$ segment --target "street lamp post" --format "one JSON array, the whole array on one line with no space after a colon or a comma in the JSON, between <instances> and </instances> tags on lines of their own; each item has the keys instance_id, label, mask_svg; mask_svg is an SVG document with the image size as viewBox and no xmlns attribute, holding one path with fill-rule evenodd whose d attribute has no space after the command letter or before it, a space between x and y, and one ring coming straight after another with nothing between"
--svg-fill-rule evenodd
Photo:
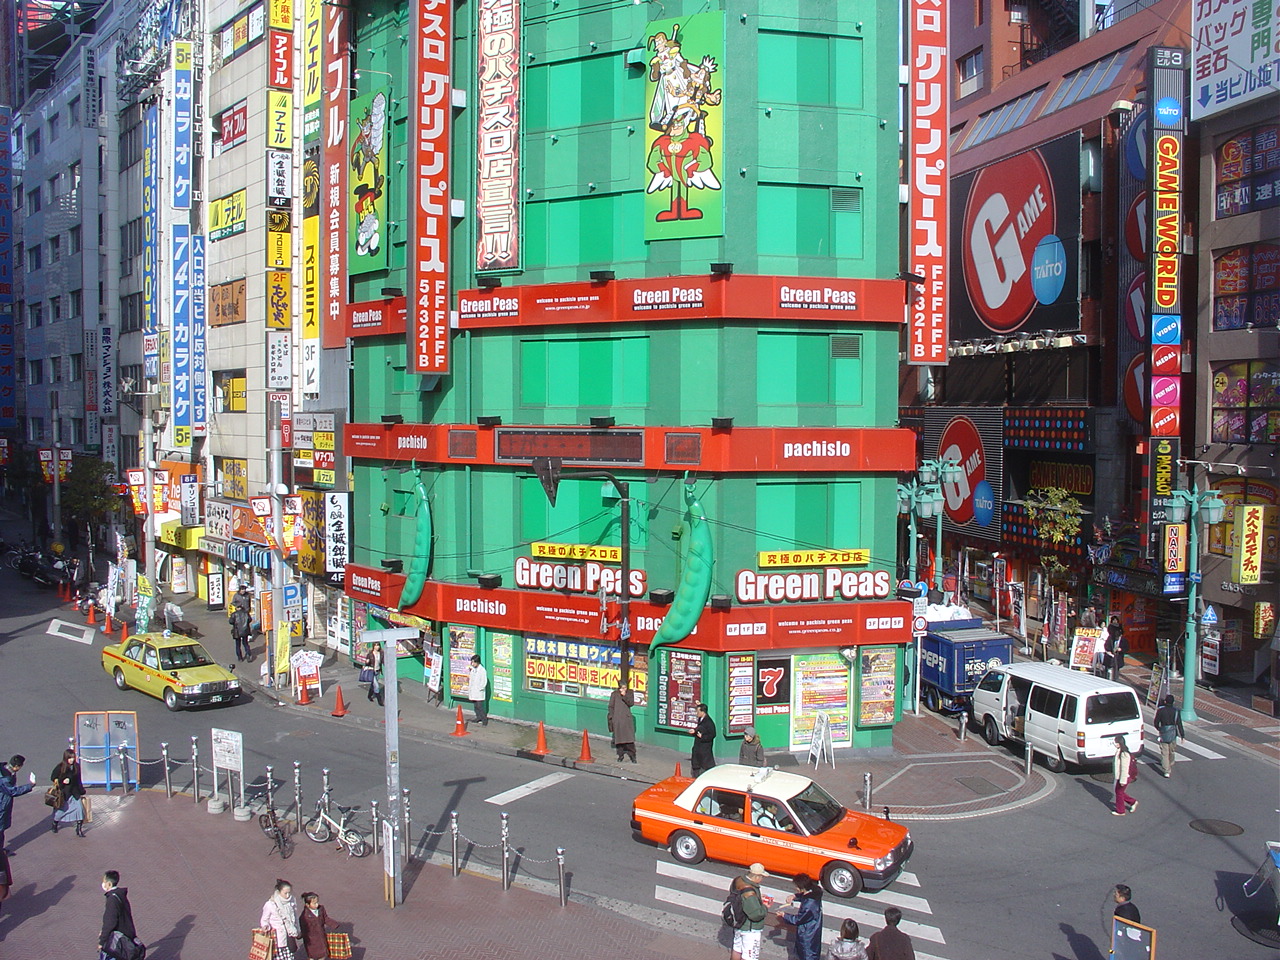
<instances>
[{"instance_id":1,"label":"street lamp post","mask_svg":"<svg viewBox=\"0 0 1280 960\"><path fill-rule=\"evenodd\" d=\"M910 579L914 582L917 578L917 518L926 519L940 515L945 502L937 478L936 469L931 475L933 479L926 479L926 472L922 466L918 476L899 483L897 487L899 514L907 515L909 527L908 566Z\"/></svg>"},{"instance_id":2,"label":"street lamp post","mask_svg":"<svg viewBox=\"0 0 1280 960\"><path fill-rule=\"evenodd\" d=\"M1217 490L1198 490L1192 480L1189 490L1177 489L1171 491L1166 503L1166 514L1170 522L1177 523L1187 522L1189 531L1188 546L1188 600L1184 647L1182 719L1185 723L1199 720L1194 708L1195 683L1197 674L1199 649L1199 633L1196 618L1196 604L1199 576L1199 528L1201 523L1212 524L1221 522L1225 511L1225 506Z\"/></svg>"},{"instance_id":3,"label":"street lamp post","mask_svg":"<svg viewBox=\"0 0 1280 960\"><path fill-rule=\"evenodd\" d=\"M958 461L946 458L922 460L918 472L920 480L927 485L939 484L938 491L941 495L941 483L950 483L958 479L961 473ZM943 567L942 563L943 549L943 512L945 496L939 502L935 517L934 587L940 594L943 589Z\"/></svg>"}]
</instances>

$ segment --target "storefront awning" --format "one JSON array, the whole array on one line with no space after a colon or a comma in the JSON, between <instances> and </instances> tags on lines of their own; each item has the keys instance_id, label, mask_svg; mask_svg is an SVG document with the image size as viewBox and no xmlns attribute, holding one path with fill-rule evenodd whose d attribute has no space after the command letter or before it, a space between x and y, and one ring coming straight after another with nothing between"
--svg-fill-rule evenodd
<instances>
[{"instance_id":1,"label":"storefront awning","mask_svg":"<svg viewBox=\"0 0 1280 960\"><path fill-rule=\"evenodd\" d=\"M190 526L184 527L179 520L171 520L161 524L160 531L160 542L186 550L194 550L198 549L200 539L204 532L204 526Z\"/></svg>"}]
</instances>

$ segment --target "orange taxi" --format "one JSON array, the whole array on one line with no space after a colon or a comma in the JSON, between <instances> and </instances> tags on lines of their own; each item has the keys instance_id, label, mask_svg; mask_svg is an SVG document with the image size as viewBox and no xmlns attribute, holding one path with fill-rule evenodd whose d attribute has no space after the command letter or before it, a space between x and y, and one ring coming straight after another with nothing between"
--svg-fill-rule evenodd
<instances>
[{"instance_id":1,"label":"orange taxi","mask_svg":"<svg viewBox=\"0 0 1280 960\"><path fill-rule=\"evenodd\" d=\"M641 839L667 847L674 859L693 865L707 858L745 866L759 861L769 872L790 877L804 872L819 879L832 896L851 897L863 890L875 891L893 882L914 850L908 829L900 824L846 808L806 776L770 769L724 763L693 779L674 775L642 792L633 803L631 826Z\"/></svg>"}]
</instances>

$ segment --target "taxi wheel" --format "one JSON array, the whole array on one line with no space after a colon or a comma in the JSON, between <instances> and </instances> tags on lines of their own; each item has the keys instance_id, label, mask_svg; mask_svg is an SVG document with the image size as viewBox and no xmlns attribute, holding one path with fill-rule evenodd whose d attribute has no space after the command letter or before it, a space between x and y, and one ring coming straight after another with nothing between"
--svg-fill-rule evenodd
<instances>
[{"instance_id":1,"label":"taxi wheel","mask_svg":"<svg viewBox=\"0 0 1280 960\"><path fill-rule=\"evenodd\" d=\"M687 864L697 864L702 862L706 856L704 846L697 836L687 831L680 830L674 833L671 837L669 843L670 854L677 860Z\"/></svg>"},{"instance_id":2,"label":"taxi wheel","mask_svg":"<svg viewBox=\"0 0 1280 960\"><path fill-rule=\"evenodd\" d=\"M178 711L181 707L180 703L175 690L170 687L165 690L163 697L163 701L166 707L171 711Z\"/></svg>"},{"instance_id":3,"label":"taxi wheel","mask_svg":"<svg viewBox=\"0 0 1280 960\"><path fill-rule=\"evenodd\" d=\"M117 667L113 672L114 683L118 689L123 691L128 689L128 684L122 670Z\"/></svg>"},{"instance_id":4,"label":"taxi wheel","mask_svg":"<svg viewBox=\"0 0 1280 960\"><path fill-rule=\"evenodd\" d=\"M822 885L830 895L845 898L855 897L863 888L863 882L860 873L848 863L837 861L828 864L823 868L821 879Z\"/></svg>"}]
</instances>

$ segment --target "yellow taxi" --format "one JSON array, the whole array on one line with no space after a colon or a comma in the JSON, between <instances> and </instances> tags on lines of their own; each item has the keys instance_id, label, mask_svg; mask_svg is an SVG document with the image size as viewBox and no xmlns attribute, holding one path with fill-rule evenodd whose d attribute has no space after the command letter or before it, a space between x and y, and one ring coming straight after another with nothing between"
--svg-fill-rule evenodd
<instances>
[{"instance_id":1,"label":"yellow taxi","mask_svg":"<svg viewBox=\"0 0 1280 960\"><path fill-rule=\"evenodd\" d=\"M136 689L161 699L168 709L175 711L184 707L235 702L240 692L240 682L231 671L216 663L202 645L187 637L166 631L130 635L121 643L108 646L102 652L102 665L120 690Z\"/></svg>"},{"instance_id":2,"label":"yellow taxi","mask_svg":"<svg viewBox=\"0 0 1280 960\"><path fill-rule=\"evenodd\" d=\"M906 826L844 807L809 777L773 769L722 763L694 779L673 776L643 791L633 803L631 827L640 840L668 847L673 858L692 865L708 858L745 866L759 861L769 873L786 876L804 873L820 878L824 888L835 897L852 897L863 891L874 892L892 883L914 851L913 842Z\"/></svg>"}]
</instances>

